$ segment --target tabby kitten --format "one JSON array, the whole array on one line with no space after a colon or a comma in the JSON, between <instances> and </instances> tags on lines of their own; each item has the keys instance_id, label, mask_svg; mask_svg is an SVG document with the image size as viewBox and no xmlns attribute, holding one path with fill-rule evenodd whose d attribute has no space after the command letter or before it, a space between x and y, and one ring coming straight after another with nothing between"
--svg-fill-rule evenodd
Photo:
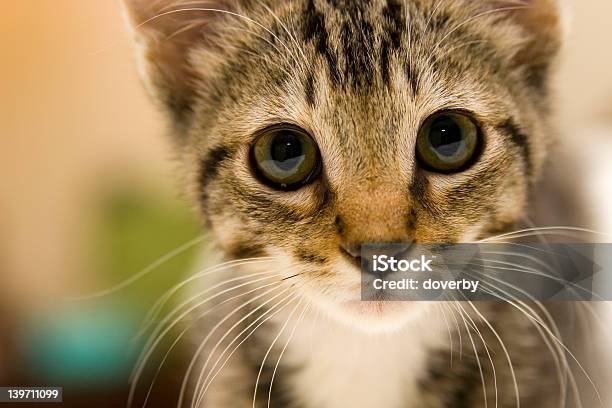
<instances>
[{"instance_id":1,"label":"tabby kitten","mask_svg":"<svg viewBox=\"0 0 612 408\"><path fill-rule=\"evenodd\" d=\"M125 0L138 44L146 86L170 119L187 189L225 258L239 260L205 276L200 306L205 310L197 358L193 360L180 404L202 407L406 407L411 408L564 407L588 401L589 388L576 381L557 341L532 316L550 316L556 320L555 334L567 344L578 344L580 333L559 305L548 305L545 313L532 304L522 309L507 303L470 304L465 302L360 302L359 248L362 243L381 242L449 243L472 242L512 229L526 217L534 217L546 155L554 141L550 79L562 39L561 9L555 0L211 0L207 1ZM546 178L546 191L559 191L553 178Z\"/></svg>"}]
</instances>

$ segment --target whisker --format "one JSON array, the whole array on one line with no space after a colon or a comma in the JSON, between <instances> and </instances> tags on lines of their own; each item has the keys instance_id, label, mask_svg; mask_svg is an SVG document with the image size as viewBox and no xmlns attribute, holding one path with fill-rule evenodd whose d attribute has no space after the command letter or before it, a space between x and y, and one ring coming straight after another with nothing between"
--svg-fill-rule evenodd
<instances>
[{"instance_id":1,"label":"whisker","mask_svg":"<svg viewBox=\"0 0 612 408\"><path fill-rule=\"evenodd\" d=\"M293 55L288 47L276 34L259 22L247 16L228 10L212 8L206 8L195 7L191 8L185 8L175 9L160 13L144 21L136 26L137 29L156 20L165 16L177 13L192 12L198 11L203 12L214 12L228 15L242 19L261 28L267 32L281 44L290 55Z\"/></svg>"},{"instance_id":2,"label":"whisker","mask_svg":"<svg viewBox=\"0 0 612 408\"><path fill-rule=\"evenodd\" d=\"M453 364L453 357L454 347L453 338L449 323L445 313L444 308L445 304L443 303L437 303L437 305L440 310L442 314L443 319L445 323L449 337L450 351L450 365L452 368Z\"/></svg>"},{"instance_id":3,"label":"whisker","mask_svg":"<svg viewBox=\"0 0 612 408\"><path fill-rule=\"evenodd\" d=\"M145 345L137 361L134 371L130 377L132 382L141 376L145 365L148 360L157 347L165 337L178 322L192 311L206 303L232 290L258 282L273 278L275 276L267 276L267 277L255 279L235 286L209 297L197 303L171 322L164 330L160 329L168 322L170 315L165 319L160 326L151 336Z\"/></svg>"},{"instance_id":4,"label":"whisker","mask_svg":"<svg viewBox=\"0 0 612 408\"><path fill-rule=\"evenodd\" d=\"M570 281L559 278L555 276L551 276L529 267L508 262L493 260L481 259L485 262L496 262L516 267L517 268L502 267L498 266L488 265L487 268L520 272L537 276L541 276L556 281L565 286L569 285L572 291L577 294L577 290L580 290L590 296L598 298L601 302L605 300L599 295ZM603 330L603 332L609 335L609 328L601 320L597 312L589 302L575 302L573 303L579 305L587 311L600 326ZM520 256L524 254L504 253L507 255L516 255ZM504 282L497 279L492 276L487 276L490 278L500 282ZM587 319L583 316L584 323L586 324ZM544 267L549 265L543 263ZM521 292L526 294L526 292L522 291ZM552 269L549 268L553 274Z\"/></svg>"},{"instance_id":5,"label":"whisker","mask_svg":"<svg viewBox=\"0 0 612 408\"><path fill-rule=\"evenodd\" d=\"M525 314L528 318L539 325L545 330L552 340L558 344L572 359L576 364L582 373L589 382L597 396L598 400L603 408L603 403L599 391L591 377L580 362L567 346L563 343L557 335L553 334L550 328L539 319L525 312L521 307L514 303L511 299L529 310L533 311L529 306L511 294L498 287L494 288L499 291L510 299L501 299L503 300ZM580 394L573 375L570 375L569 377L577 399L576 403L581 407L582 403L579 397ZM514 285L508 283L497 279L495 280L520 292L521 290ZM568 367L568 373L571 373Z\"/></svg>"},{"instance_id":6,"label":"whisker","mask_svg":"<svg viewBox=\"0 0 612 408\"><path fill-rule=\"evenodd\" d=\"M457 309L461 318L463 321L469 338L472 345L478 368L480 374L483 391L484 401L485 408L489 407L487 401L488 400L487 396L486 385L483 371L479 356L472 336L463 312L462 309ZM457 305L457 303L454 304Z\"/></svg>"},{"instance_id":7,"label":"whisker","mask_svg":"<svg viewBox=\"0 0 612 408\"><path fill-rule=\"evenodd\" d=\"M159 313L172 296L188 284L196 280L221 271L232 271L232 268L241 266L267 262L273 259L272 257L263 257L261 258L249 258L229 261L210 267L195 274L178 283L166 291L151 308L143 320L142 326L138 333L135 335L135 339L139 339L150 327L154 322ZM208 289L214 289L228 282L224 281ZM204 293L200 293L199 296Z\"/></svg>"},{"instance_id":8,"label":"whisker","mask_svg":"<svg viewBox=\"0 0 612 408\"><path fill-rule=\"evenodd\" d=\"M302 322L306 311L310 308L311 302L310 304L305 305L299 317L290 334L288 339L280 353L279 357L273 370L268 393L267 408L270 408L272 391L275 377L276 373L281 361L284 354L289 344L293 338L298 325Z\"/></svg>"},{"instance_id":9,"label":"whisker","mask_svg":"<svg viewBox=\"0 0 612 408\"><path fill-rule=\"evenodd\" d=\"M520 406L520 396L518 384L511 358L506 346L498 332L494 328L490 322L485 318L471 301L467 301L470 305L479 316L485 323L494 335L498 341L504 353L508 363L511 374L512 379L515 393L516 403L516 407L519 408ZM496 407L497 405L497 399L496 401Z\"/></svg>"},{"instance_id":10,"label":"whisker","mask_svg":"<svg viewBox=\"0 0 612 408\"><path fill-rule=\"evenodd\" d=\"M552 234L556 231L569 232L574 232L602 236L610 238L612 234L585 228L568 226L549 226L545 227L538 227L523 229L505 233L475 241L476 242L487 242L496 240L500 238L512 238L510 239L519 238L540 234ZM570 234L569 237L573 237Z\"/></svg>"},{"instance_id":11,"label":"whisker","mask_svg":"<svg viewBox=\"0 0 612 408\"><path fill-rule=\"evenodd\" d=\"M273 11L270 7L263 2L259 2L273 17L276 21L283 29L288 35L300 53L304 61L306 67L309 67L311 65L309 60L306 56L302 48L297 41L293 34L289 31L287 27Z\"/></svg>"},{"instance_id":12,"label":"whisker","mask_svg":"<svg viewBox=\"0 0 612 408\"><path fill-rule=\"evenodd\" d=\"M206 360L201 371L201 374L197 383L197 390L202 382L202 377L208 364L218 348L231 332L258 310L262 308L277 297L288 291L291 287L291 285L280 293L257 307L229 328L226 332L218 341L213 348ZM212 368L211 373L215 368L225 353L234 342L252 326L258 321L256 320L250 323L247 327L240 332L225 349L217 361ZM206 383L210 375L210 372L204 381L204 385ZM281 284L286 280L282 279L279 283ZM210 331L210 335L215 330L213 329ZM202 343L202 345L206 342L206 338ZM267 312L266 311L260 318L264 316ZM293 275L298 276L299 274ZM285 299L285 297L281 302Z\"/></svg>"},{"instance_id":13,"label":"whisker","mask_svg":"<svg viewBox=\"0 0 612 408\"><path fill-rule=\"evenodd\" d=\"M546 326L544 324L539 318L535 312L525 304L525 308L531 313L529 313L523 309L507 299L503 298L496 293L483 286L483 290L511 305L521 312L526 317L532 322L551 353L555 362L557 369L557 374L560 384L560 401L565 401L567 393L565 379L568 378L574 394L575 401L578 407L581 407L581 402L578 397L579 393L578 388L564 353L560 346L560 342L555 340L555 336L551 334L549 330L544 331L542 328ZM556 362L558 361L562 362L565 374L567 375L564 376ZM500 291L502 290L493 285L488 285ZM553 344L550 343L549 338L555 342L553 350Z\"/></svg>"},{"instance_id":14,"label":"whisker","mask_svg":"<svg viewBox=\"0 0 612 408\"><path fill-rule=\"evenodd\" d=\"M282 71L290 78L295 78L295 74L290 72L279 64L272 60L263 58L262 56L246 49L233 45L230 46L235 49L253 56L259 59L263 60L267 63L273 65ZM277 52L284 60L286 62L288 61L284 53L273 43L266 38L259 34L247 29L236 27L227 27L226 30L232 30L244 32L248 33L256 37L265 42L275 49Z\"/></svg>"},{"instance_id":15,"label":"whisker","mask_svg":"<svg viewBox=\"0 0 612 408\"><path fill-rule=\"evenodd\" d=\"M439 40L433 48L433 50L437 50L441 44L455 32L463 26L479 18L489 15L502 12L516 10L526 9L526 6L515 6L513 7L504 7L485 11L475 15L469 18L458 24L454 27L449 32L445 34L441 40Z\"/></svg>"},{"instance_id":16,"label":"whisker","mask_svg":"<svg viewBox=\"0 0 612 408\"><path fill-rule=\"evenodd\" d=\"M272 275L270 276L268 272L260 272L245 276L241 276L226 280L195 295L172 310L158 325L153 331L145 345L145 350L149 348L153 342L157 344L172 327L191 312L209 301L235 289L255 283L273 278L277 276L282 276L282 274ZM172 320L171 324L164 330L163 329L166 324L171 321L171 317L172 317L200 297L205 294L212 291L225 284L261 275L268 275L261 278L245 282L220 291L202 301L197 302L196 304L191 306L181 313L176 319ZM163 331L158 337L158 334Z\"/></svg>"},{"instance_id":17,"label":"whisker","mask_svg":"<svg viewBox=\"0 0 612 408\"><path fill-rule=\"evenodd\" d=\"M67 301L79 301L90 300L106 296L117 292L131 285L170 260L191 248L199 244L209 237L202 235L183 244L177 248L169 252L156 260L135 274L123 281L106 289L101 290L90 294L68 297L64 299Z\"/></svg>"},{"instance_id":18,"label":"whisker","mask_svg":"<svg viewBox=\"0 0 612 408\"><path fill-rule=\"evenodd\" d=\"M287 326L289 322L303 301L303 297L300 297L299 301L290 313L285 322L274 339L270 345L263 358L258 373L255 384L253 396L252 408L256 408L256 401L258 385L262 374L266 359L274 346L276 342L282 334Z\"/></svg>"},{"instance_id":19,"label":"whisker","mask_svg":"<svg viewBox=\"0 0 612 408\"><path fill-rule=\"evenodd\" d=\"M495 395L495 407L498 408L498 394L497 375L495 365L491 356L487 343L479 330L477 325L469 314L468 314L460 303L455 303L465 312L465 316L471 321L474 328L476 332L480 338L483 345L486 353L491 365L493 375ZM487 319L481 314L478 316L489 325ZM485 400L485 408L487 404ZM472 305L472 307L476 307ZM486 399L486 392L485 397Z\"/></svg>"},{"instance_id":20,"label":"whisker","mask_svg":"<svg viewBox=\"0 0 612 408\"><path fill-rule=\"evenodd\" d=\"M569 369L565 357L561 348L557 344L555 348L545 333L540 326L532 322L551 354L554 360L559 380L561 396L560 400L565 402L566 388L566 384L563 379L563 375L561 371L561 360L563 360L563 364L566 371ZM543 305L532 297L529 297L541 310L548 321L552 329L557 337L560 337L560 333L556 324L553 318ZM539 324L542 325L547 324L540 320L538 314L533 309L529 308L531 313L530 320L538 320ZM504 284L508 284L503 281L492 276L486 276L488 278ZM517 287L513 285L509 285L513 287L528 296L528 294ZM483 284L489 285L496 289L497 287L487 282L483 282ZM487 291L496 297L500 297L499 296L489 291Z\"/></svg>"},{"instance_id":21,"label":"whisker","mask_svg":"<svg viewBox=\"0 0 612 408\"><path fill-rule=\"evenodd\" d=\"M201 352L205 344L215 331L224 323L243 308L265 296L270 292L277 288L275 287L269 291L254 297L243 303L235 308L228 314L222 319L218 322L213 327L209 332L198 348L188 367L183 379L179 396L178 407L181 407L186 389L189 376L194 367L198 356Z\"/></svg>"},{"instance_id":22,"label":"whisker","mask_svg":"<svg viewBox=\"0 0 612 408\"><path fill-rule=\"evenodd\" d=\"M456 327L459 340L459 358L460 362L462 360L463 352L463 340L460 327L459 326L459 322L454 312L452 307L449 306L448 309L450 311L452 319L453 319ZM451 300L450 302L446 302L444 303L449 303L454 306Z\"/></svg>"},{"instance_id":23,"label":"whisker","mask_svg":"<svg viewBox=\"0 0 612 408\"><path fill-rule=\"evenodd\" d=\"M156 371L146 396L143 408L146 404L153 388L154 383L160 372L163 365L176 345L177 345L181 338L185 335L192 325L188 325L190 326L185 327L172 343L171 345L164 355ZM280 285L280 282L272 282L247 291L224 300L218 304L202 313L195 319L196 321L202 318L218 309L225 304L240 297L247 295L267 287L275 285ZM135 386L138 382L138 379L135 380Z\"/></svg>"},{"instance_id":24,"label":"whisker","mask_svg":"<svg viewBox=\"0 0 612 408\"><path fill-rule=\"evenodd\" d=\"M438 10L439 8L443 3L443 2L444 1L440 0L438 1L437 1L434 7L431 12L430 12L425 24L425 25L426 30L429 26L434 16Z\"/></svg>"},{"instance_id":25,"label":"whisker","mask_svg":"<svg viewBox=\"0 0 612 408\"><path fill-rule=\"evenodd\" d=\"M505 246L517 247L522 248L526 248L526 249L544 254L556 256L566 256L564 254L550 250L544 249L540 247L536 247L536 246L518 242L504 241L495 241L494 244L502 244ZM547 242L544 242L545 245L550 246Z\"/></svg>"},{"instance_id":26,"label":"whisker","mask_svg":"<svg viewBox=\"0 0 612 408\"><path fill-rule=\"evenodd\" d=\"M291 289L290 285L272 298L261 304L244 316L227 330L210 351L203 365L195 387L196 402L195 406L200 406L201 401L207 389L212 383L210 380L212 374L224 357L227 352L237 340L253 326L257 324L260 320L265 318L267 314L274 310L274 306L263 313L235 336L231 342L227 345L211 368L208 372L206 370L211 360L220 346L233 330L258 311L274 300ZM275 306L281 304L290 298L293 299L299 295L290 292L289 294L277 302ZM222 369L229 360L236 349L244 342L240 342L238 346L229 355L220 369L216 371L218 375ZM204 345L210 336L207 336L201 344L195 355L196 356L200 353ZM251 334L255 332L254 329Z\"/></svg>"},{"instance_id":27,"label":"whisker","mask_svg":"<svg viewBox=\"0 0 612 408\"><path fill-rule=\"evenodd\" d=\"M597 297L602 301L605 300L597 294L570 281L551 275L545 273L529 267L509 262L492 259L477 258L479 260L490 263L492 262L503 265L509 265L509 267L490 265L490 264L485 267L492 269L511 271L519 272L531 275L543 277L557 282L561 284L571 286L574 292L577 288L590 296ZM554 274L554 271L550 272Z\"/></svg>"},{"instance_id":28,"label":"whisker","mask_svg":"<svg viewBox=\"0 0 612 408\"><path fill-rule=\"evenodd\" d=\"M198 398L198 401L202 401L207 391L217 377L222 371L238 348L252 336L257 330L261 326L278 314L298 298L299 295L295 294L291 294L287 297L283 298L282 302L286 299L290 298L280 306L280 302L275 305L269 310L263 313L255 322L261 320L233 349L225 359L223 363L211 378L204 381L205 386ZM274 312L262 320L261 318L274 309ZM222 357L220 357L215 364L214 369ZM236 341L242 333L236 336ZM221 354L223 355L227 349Z\"/></svg>"}]
</instances>

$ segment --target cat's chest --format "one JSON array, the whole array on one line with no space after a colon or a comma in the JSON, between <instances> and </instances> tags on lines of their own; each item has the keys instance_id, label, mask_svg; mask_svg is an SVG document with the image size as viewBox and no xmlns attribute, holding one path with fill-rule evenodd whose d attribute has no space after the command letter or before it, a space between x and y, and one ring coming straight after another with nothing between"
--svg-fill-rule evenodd
<instances>
[{"instance_id":1,"label":"cat's chest","mask_svg":"<svg viewBox=\"0 0 612 408\"><path fill-rule=\"evenodd\" d=\"M441 346L445 338L437 321L431 321L428 328L420 326L418 330L389 334L367 334L339 327L327 322L321 325L305 325L294 337L285 357L290 365L297 368L288 380L291 389L298 406L323 408L360 407L410 408L418 407L419 381L426 373L428 354L433 346Z\"/></svg>"}]
</instances>

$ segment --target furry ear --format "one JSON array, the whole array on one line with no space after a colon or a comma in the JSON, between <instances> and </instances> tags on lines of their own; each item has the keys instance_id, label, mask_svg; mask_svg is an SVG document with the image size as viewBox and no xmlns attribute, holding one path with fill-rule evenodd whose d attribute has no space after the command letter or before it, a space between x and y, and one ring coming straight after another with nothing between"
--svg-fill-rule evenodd
<instances>
[{"instance_id":1,"label":"furry ear","mask_svg":"<svg viewBox=\"0 0 612 408\"><path fill-rule=\"evenodd\" d=\"M209 48L218 46L220 25L236 7L239 1L225 0L124 0L130 25L134 33L138 47L138 54L140 61L141 74L150 93L170 111L178 123L191 113L193 98L195 94L195 84L200 78L190 59L193 51L199 48Z\"/></svg>"},{"instance_id":2,"label":"furry ear","mask_svg":"<svg viewBox=\"0 0 612 408\"><path fill-rule=\"evenodd\" d=\"M497 7L505 7L509 9L509 14L525 31L529 37L528 48L532 48L531 56L535 57L534 53L553 54L557 52L561 44L563 34L565 30L563 18L564 16L564 0L496 0L496 3L502 3Z\"/></svg>"},{"instance_id":3,"label":"furry ear","mask_svg":"<svg viewBox=\"0 0 612 408\"><path fill-rule=\"evenodd\" d=\"M545 81L551 61L555 58L561 48L565 31L565 4L564 0L487 0L482 3L493 10L501 10L500 18L509 19L520 27L523 33L522 44L515 57L516 64L525 67L529 82L536 87L541 87Z\"/></svg>"}]
</instances>

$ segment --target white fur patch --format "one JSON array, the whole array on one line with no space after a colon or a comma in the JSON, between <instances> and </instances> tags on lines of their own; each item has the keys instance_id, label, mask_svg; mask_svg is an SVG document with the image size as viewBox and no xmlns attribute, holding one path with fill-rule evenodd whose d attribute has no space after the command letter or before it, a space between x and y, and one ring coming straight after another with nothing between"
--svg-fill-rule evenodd
<instances>
[{"instance_id":1,"label":"white fur patch","mask_svg":"<svg viewBox=\"0 0 612 408\"><path fill-rule=\"evenodd\" d=\"M406 401L416 401L417 381L424 372L427 353L431 348L448 345L447 328L441 316L432 313L410 322L407 326L396 332L368 333L341 323L324 315L318 316L315 310L299 325L283 359L283 363L298 368L287 380L300 405L307 407L379 407L406 407Z\"/></svg>"}]
</instances>

